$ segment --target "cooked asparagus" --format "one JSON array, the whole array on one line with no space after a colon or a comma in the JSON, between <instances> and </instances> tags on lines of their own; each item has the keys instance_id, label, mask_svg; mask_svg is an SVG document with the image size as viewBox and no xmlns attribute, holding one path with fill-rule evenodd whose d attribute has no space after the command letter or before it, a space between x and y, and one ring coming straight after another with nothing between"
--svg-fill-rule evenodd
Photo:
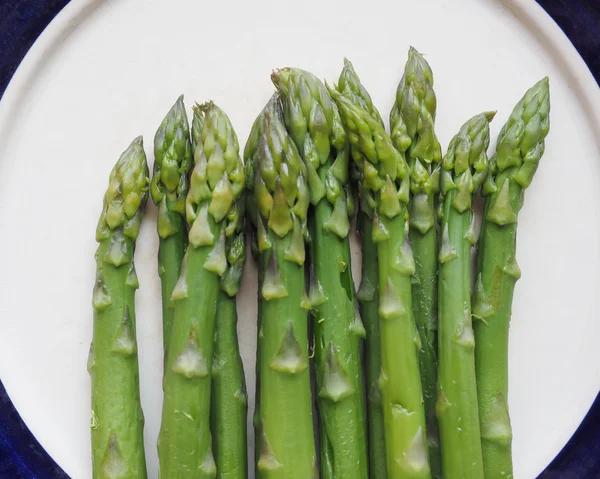
<instances>
[{"instance_id":1,"label":"cooked asparagus","mask_svg":"<svg viewBox=\"0 0 600 479\"><path fill-rule=\"evenodd\" d=\"M408 206L410 225L409 237L415 261L415 274L413 278L413 311L421 345L419 352L420 368L427 424L427 435L432 474L436 478L441 477L441 463L438 427L435 415L437 372L437 232L435 227L434 196L438 188L439 179L437 167L441 160L441 149L434 130L437 101L433 86L433 76L430 66L420 53L410 47L403 76L397 88L396 100L390 115L391 137L395 147L406 154L411 176L411 193Z\"/></svg>"},{"instance_id":2,"label":"cooked asparagus","mask_svg":"<svg viewBox=\"0 0 600 479\"><path fill-rule=\"evenodd\" d=\"M258 255L259 275L259 321L257 366L260 408L256 419L257 437L257 475L261 478L303 479L318 476L314 440L308 350L308 332L304 269L306 225L309 194L306 179L306 169L293 142L286 131L278 97L274 97L261 115L262 126L256 123L249 140L247 159L252 163L246 168L254 173L253 191L254 199L249 208L256 211L254 235Z\"/></svg>"},{"instance_id":3,"label":"cooked asparagus","mask_svg":"<svg viewBox=\"0 0 600 479\"><path fill-rule=\"evenodd\" d=\"M448 477L483 479L483 470L475 377L474 344L471 314L471 251L475 243L475 221L472 209L472 201L488 172L487 148L489 144L489 124L495 113L482 113L472 118L462 126L459 132L451 141L442 163L440 196L441 242L439 256L439 367L436 411L440 427L443 474Z\"/></svg>"},{"instance_id":4,"label":"cooked asparagus","mask_svg":"<svg viewBox=\"0 0 600 479\"><path fill-rule=\"evenodd\" d=\"M379 385L382 396L386 447L387 473L389 478L431 478L425 435L425 416L419 368L418 350L420 346L412 312L411 278L414 273L415 265L405 228L406 207L409 197L409 170L403 154L394 148L391 140L379 122L358 104L335 90L329 89L338 106L344 125L348 129L353 158L362 170L363 188L373 212L373 227L372 236L378 247L381 354L381 369Z\"/></svg>"},{"instance_id":5,"label":"cooked asparagus","mask_svg":"<svg viewBox=\"0 0 600 479\"><path fill-rule=\"evenodd\" d=\"M135 292L139 285L133 261L135 245L148 195L148 168L143 147L142 137L137 137L121 156L111 173L96 234L99 245L96 255L97 273L93 296L94 319L93 338L87 367L92 379L92 401L91 422L93 478L124 477L142 479L147 477L144 450L143 433L144 419L140 401L138 360L136 335Z\"/></svg>"},{"instance_id":6,"label":"cooked asparagus","mask_svg":"<svg viewBox=\"0 0 600 479\"><path fill-rule=\"evenodd\" d=\"M362 243L362 279L356 296L360 306L360 314L366 330L365 364L367 399L369 464L370 477L387 478L382 403L378 384L381 368L381 354L379 324L379 299L377 246L372 237L373 208L363 190L362 170L358 166L357 162L352 160L350 170L358 190L359 203L357 224ZM376 120L383 126L383 121L369 94L363 86L350 61L346 59L336 89L359 104Z\"/></svg>"},{"instance_id":7,"label":"cooked asparagus","mask_svg":"<svg viewBox=\"0 0 600 479\"><path fill-rule=\"evenodd\" d=\"M544 78L527 91L514 109L509 119L500 132L495 155L491 159L490 174L482 189L486 199L484 217L478 247L478 265L473 305L477 383L484 471L486 479L509 478L513 475L511 449L512 433L508 409L508 336L514 287L521 274L516 261L516 239L518 214L523 205L524 193L531 183L545 149L545 139L549 131L549 114L550 106L548 78Z\"/></svg>"},{"instance_id":8,"label":"cooked asparagus","mask_svg":"<svg viewBox=\"0 0 600 479\"><path fill-rule=\"evenodd\" d=\"M186 201L186 218L191 227L188 234L189 243L179 279L172 293L172 298L175 304L175 313L171 331L164 380L164 398L161 429L158 446L161 478L215 477L216 469L211 443L210 424L211 376L214 342L215 320L221 278L225 278L236 265L229 265L228 257L232 255L232 244L228 239L235 235L243 214L238 201L244 189L244 169L238 153L239 148L237 138L227 115L212 102L196 107L192 127L194 146L194 168L191 175L189 192Z\"/></svg>"},{"instance_id":9,"label":"cooked asparagus","mask_svg":"<svg viewBox=\"0 0 600 479\"><path fill-rule=\"evenodd\" d=\"M273 72L273 81L280 93L287 128L306 165L311 203L309 214L311 276L310 297L314 322L317 401L319 417L321 472L323 478L368 478L366 426L360 347L361 338L366 334L355 304L349 240L349 214L353 213L352 196L349 190L348 166L349 152L346 135L337 110L325 87L314 75L298 69L288 68Z\"/></svg>"}]
</instances>

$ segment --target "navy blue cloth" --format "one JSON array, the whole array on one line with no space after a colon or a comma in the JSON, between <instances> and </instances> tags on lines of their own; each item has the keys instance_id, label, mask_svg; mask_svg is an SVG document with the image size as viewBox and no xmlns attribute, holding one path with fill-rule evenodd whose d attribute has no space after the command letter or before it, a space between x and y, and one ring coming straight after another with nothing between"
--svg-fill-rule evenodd
<instances>
[{"instance_id":1,"label":"navy blue cloth","mask_svg":"<svg viewBox=\"0 0 600 479\"><path fill-rule=\"evenodd\" d=\"M600 85L600 0L538 0L539 3L567 35L589 67L596 80Z\"/></svg>"},{"instance_id":2,"label":"navy blue cloth","mask_svg":"<svg viewBox=\"0 0 600 479\"><path fill-rule=\"evenodd\" d=\"M61 9L67 4L69 0L0 0L0 98L18 65L40 33ZM0 479L60 479L68 477L53 461L27 429L14 408L3 386L0 381ZM600 80L600 0L538 0L539 4L549 13L568 36L590 68L598 83ZM600 396L573 438L560 454L539 479L591 479L600 478ZM64 432L57 430L57 436Z\"/></svg>"}]
</instances>

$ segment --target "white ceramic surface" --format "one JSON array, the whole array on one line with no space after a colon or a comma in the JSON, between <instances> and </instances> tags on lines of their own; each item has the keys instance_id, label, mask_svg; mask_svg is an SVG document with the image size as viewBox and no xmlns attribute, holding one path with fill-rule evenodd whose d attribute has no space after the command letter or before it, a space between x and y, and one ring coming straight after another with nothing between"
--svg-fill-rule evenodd
<instances>
[{"instance_id":1,"label":"white ceramic surface","mask_svg":"<svg viewBox=\"0 0 600 479\"><path fill-rule=\"evenodd\" d=\"M143 133L151 163L153 134L178 94L185 93L187 104L212 98L229 114L243 145L255 116L271 94L270 69L288 65L303 67L331 81L337 80L344 56L350 58L381 111L387 116L411 44L426 54L435 74L438 102L437 131L443 147L466 119L483 110L498 109L492 128L494 138L522 93L543 75L551 76L551 129L544 158L520 216L518 256L523 276L516 289L510 351L510 402L514 431L515 474L519 478L534 478L567 442L590 406L600 387L600 322L597 317L600 282L599 148L600 128L600 93L589 72L561 31L532 0L426 0L407 2L350 0L339 4L333 0L214 2L183 0L124 0L119 1L79 0L72 2L45 31L21 65L0 104L0 376L23 419L50 454L74 479L90 477L89 380L85 367L92 326L91 294L94 276L95 227L110 168L133 137ZM161 409L161 337L160 294L156 260L155 207L149 205L135 257L141 285L137 298L142 400L147 420L145 434L150 477L157 477L156 441ZM253 407L256 298L255 266L249 260L240 297L240 338L252 411ZM359 274L360 256L355 247L353 271Z\"/></svg>"}]
</instances>

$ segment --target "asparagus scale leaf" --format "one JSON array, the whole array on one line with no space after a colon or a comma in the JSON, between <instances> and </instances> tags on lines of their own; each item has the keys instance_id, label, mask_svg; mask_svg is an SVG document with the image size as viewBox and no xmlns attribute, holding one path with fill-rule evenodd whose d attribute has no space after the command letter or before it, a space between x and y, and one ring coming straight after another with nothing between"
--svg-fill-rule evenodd
<instances>
[{"instance_id":1,"label":"asparagus scale leaf","mask_svg":"<svg viewBox=\"0 0 600 479\"><path fill-rule=\"evenodd\" d=\"M348 170L349 150L346 136L337 108L323 84L311 73L298 69L291 68L274 71L272 78L281 96L286 126L306 166L312 206L309 212L311 278L310 295L314 322L317 406L319 417L320 457L321 475L325 478L368 478L365 413L360 346L365 330L355 305L354 286L351 271L351 257L349 241L349 215L353 213Z\"/></svg>"},{"instance_id":2,"label":"asparagus scale leaf","mask_svg":"<svg viewBox=\"0 0 600 479\"><path fill-rule=\"evenodd\" d=\"M512 433L508 408L508 336L514 287L521 274L516 259L516 239L518 214L523 205L524 193L532 181L545 147L545 139L549 131L549 119L550 103L548 78L544 78L529 89L513 110L507 123L503 126L498 139L495 155L491 159L490 173L484 185L485 211L478 247L478 263L473 302L473 312L476 347L475 352L478 397L485 478L508 478L513 476L511 447Z\"/></svg>"},{"instance_id":3,"label":"asparagus scale leaf","mask_svg":"<svg viewBox=\"0 0 600 479\"><path fill-rule=\"evenodd\" d=\"M471 315L471 251L475 243L475 221L472 206L473 198L486 177L488 170L487 148L489 144L489 124L495 113L482 113L472 118L462 126L459 132L451 141L442 163L440 199L441 211L441 242L439 254L439 368L437 402L437 414L440 428L443 471L449 477L484 478L483 470L474 362L474 340Z\"/></svg>"},{"instance_id":4,"label":"asparagus scale leaf","mask_svg":"<svg viewBox=\"0 0 600 479\"><path fill-rule=\"evenodd\" d=\"M164 396L161 428L158 445L161 477L188 477L215 478L216 467L211 444L210 419L211 397L211 377L214 346L215 319L221 283L237 266L231 262L233 244L229 239L238 231L238 223L244 215L239 203L244 187L244 170L240 158L237 138L227 115L212 102L195 107L192 129L194 164L190 179L190 185L185 204L186 218L190 227L188 235L189 244L178 281L172 293L175 311L169 342L168 355L163 384Z\"/></svg>"},{"instance_id":5,"label":"asparagus scale leaf","mask_svg":"<svg viewBox=\"0 0 600 479\"><path fill-rule=\"evenodd\" d=\"M171 295L181 272L181 267L187 244L187 234L185 220L185 201L189 186L188 175L193 163L188 120L182 95L178 99L163 120L156 133L154 140L154 154L155 158L153 175L150 188L152 199L158 208L157 228L159 236L158 268L161 281L163 321L163 342L166 364L166 355L169 342L169 335L174 314L174 304L171 300Z\"/></svg>"},{"instance_id":6,"label":"asparagus scale leaf","mask_svg":"<svg viewBox=\"0 0 600 479\"><path fill-rule=\"evenodd\" d=\"M437 259L438 245L434 211L434 195L438 189L441 148L434 130L437 101L433 86L433 73L428 63L418 51L411 47L403 75L397 88L396 99L390 115L391 139L398 150L405 153L410 170L411 182L411 193L409 201L410 241L416 265L412 291L414 316L420 341L419 360L427 423L427 435L432 474L436 478L441 477L441 463L438 427L435 415L437 376L437 291L438 269Z\"/></svg>"},{"instance_id":7,"label":"asparagus scale leaf","mask_svg":"<svg viewBox=\"0 0 600 479\"><path fill-rule=\"evenodd\" d=\"M420 347L412 311L411 277L414 273L415 265L405 227L410 184L409 169L403 154L394 147L391 140L379 122L370 115L365 109L337 91L330 88L330 92L338 106L344 125L348 131L353 158L362 170L363 194L373 207L372 238L378 244L379 286L379 307L381 350L381 370L379 384L382 397L386 447L387 473L390 478L431 478L425 434L425 416L419 368L418 352Z\"/></svg>"},{"instance_id":8,"label":"asparagus scale leaf","mask_svg":"<svg viewBox=\"0 0 600 479\"><path fill-rule=\"evenodd\" d=\"M318 476L314 438L308 350L308 333L304 265L307 212L309 201L307 170L292 140L286 131L278 99L275 95L255 123L246 148L247 169L254 172L252 188L256 213L253 230L254 242L258 256L259 276L259 308L257 361L259 397L259 409L255 419L257 442L256 472L259 478L303 479Z\"/></svg>"},{"instance_id":9,"label":"asparagus scale leaf","mask_svg":"<svg viewBox=\"0 0 600 479\"><path fill-rule=\"evenodd\" d=\"M139 374L136 335L135 292L139 285L133 261L135 245L148 195L148 168L143 147L142 137L137 137L121 156L112 171L96 233L96 239L99 245L96 255L97 272L93 296L94 319L93 336L87 367L92 379L92 400L91 423L93 478L115 478L120 477L147 478L143 439L144 418L140 403Z\"/></svg>"}]
</instances>

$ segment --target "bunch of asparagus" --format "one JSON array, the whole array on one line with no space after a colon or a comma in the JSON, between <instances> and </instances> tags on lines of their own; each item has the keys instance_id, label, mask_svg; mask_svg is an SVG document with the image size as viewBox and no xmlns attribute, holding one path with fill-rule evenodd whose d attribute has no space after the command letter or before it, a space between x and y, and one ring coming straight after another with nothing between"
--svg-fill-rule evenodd
<instances>
[{"instance_id":1,"label":"bunch of asparagus","mask_svg":"<svg viewBox=\"0 0 600 479\"><path fill-rule=\"evenodd\" d=\"M546 77L526 92L501 131L494 156L487 158L493 112L480 113L464 123L443 154L435 132L436 101L432 70L423 57L411 47L390 116L390 133L350 62L346 59L337 86L327 86L311 73L295 68L278 69L271 75L276 91L254 122L241 162L237 137L227 115L213 103L195 105L191 130L181 96L161 123L154 140L154 172L150 181L141 136L124 152L112 171L98 228L97 276L93 294L94 331L88 366L92 379L92 448L94 478L146 478L138 373L134 296L138 283L132 257L148 195L158 207L159 271L162 288L164 363L162 424L158 444L161 478L248 478L246 432L247 396L238 342L236 300L246 257L245 220L250 224L252 251L258 266L258 307L255 412L255 475L260 478L504 478L512 478L511 431L507 398L508 334L514 285L521 274L515 259L517 217L544 150L544 141L549 129L549 85ZM359 202L357 224L363 247L362 279L356 295L351 270L350 235L355 187ZM481 190L485 203L481 233L477 242L474 202ZM472 249L477 244L476 285L472 288ZM312 363L314 368L317 421L313 421Z\"/></svg>"}]
</instances>

